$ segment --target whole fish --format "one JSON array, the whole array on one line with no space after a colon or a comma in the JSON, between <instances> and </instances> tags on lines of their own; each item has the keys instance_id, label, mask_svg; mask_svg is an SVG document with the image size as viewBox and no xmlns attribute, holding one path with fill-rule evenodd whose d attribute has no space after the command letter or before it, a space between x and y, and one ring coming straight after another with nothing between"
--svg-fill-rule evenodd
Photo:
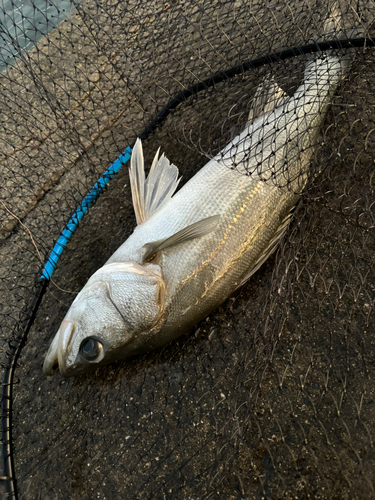
<instances>
[{"instance_id":1,"label":"whole fish","mask_svg":"<svg viewBox=\"0 0 375 500\"><path fill-rule=\"evenodd\" d=\"M292 211L307 181L315 145L333 93L342 78L348 59L338 52L331 51L308 59L303 81L293 96L289 96L271 79L266 79L256 93L245 129L173 196L178 184L178 169L157 152L146 180L141 141L137 140L131 157L130 178L133 202L138 224L133 233L99 270L95 272L73 302L50 347L44 362L44 374L52 374L58 371L65 377L80 374L116 360L161 347L185 332L219 305L235 290L247 281L273 252L285 231Z\"/></svg>"}]
</instances>

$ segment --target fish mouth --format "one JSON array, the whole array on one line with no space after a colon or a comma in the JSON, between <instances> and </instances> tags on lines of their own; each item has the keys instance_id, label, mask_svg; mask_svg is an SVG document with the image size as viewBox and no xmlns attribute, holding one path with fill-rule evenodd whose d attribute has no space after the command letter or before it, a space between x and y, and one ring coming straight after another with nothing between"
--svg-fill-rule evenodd
<instances>
[{"instance_id":1,"label":"fish mouth","mask_svg":"<svg viewBox=\"0 0 375 500\"><path fill-rule=\"evenodd\" d=\"M52 375L59 371L58 356L57 352L58 346L58 342L59 330L53 340L49 348L44 361L43 367L43 371L45 375Z\"/></svg>"},{"instance_id":2,"label":"fish mouth","mask_svg":"<svg viewBox=\"0 0 375 500\"><path fill-rule=\"evenodd\" d=\"M54 338L46 355L43 367L43 371L45 375L52 375L59 372L64 376L66 376L66 361L69 350L75 331L75 326L70 320L64 320Z\"/></svg>"},{"instance_id":3,"label":"fish mouth","mask_svg":"<svg viewBox=\"0 0 375 500\"><path fill-rule=\"evenodd\" d=\"M59 372L59 366L57 357L51 361L47 359L47 357L46 356L43 366L43 371L45 375L54 375L54 374Z\"/></svg>"}]
</instances>

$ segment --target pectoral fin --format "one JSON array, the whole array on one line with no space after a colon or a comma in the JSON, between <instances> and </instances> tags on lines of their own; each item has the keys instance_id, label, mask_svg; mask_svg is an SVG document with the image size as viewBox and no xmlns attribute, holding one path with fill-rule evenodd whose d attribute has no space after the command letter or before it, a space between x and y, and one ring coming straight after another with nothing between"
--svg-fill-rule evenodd
<instances>
[{"instance_id":1,"label":"pectoral fin","mask_svg":"<svg viewBox=\"0 0 375 500\"><path fill-rule=\"evenodd\" d=\"M141 140L137 139L133 150L129 172L133 204L138 225L144 222L148 219L163 206L166 202L170 200L176 189L179 183L178 174L178 169L175 165L171 164L164 154L159 158L159 149L155 156L147 180L145 177L143 152Z\"/></svg>"},{"instance_id":2,"label":"pectoral fin","mask_svg":"<svg viewBox=\"0 0 375 500\"><path fill-rule=\"evenodd\" d=\"M154 257L156 253L164 249L181 244L188 241L208 234L215 229L220 219L220 215L216 215L204 219L186 227L169 237L168 238L148 243L143 246L144 252L143 262L149 261Z\"/></svg>"}]
</instances>

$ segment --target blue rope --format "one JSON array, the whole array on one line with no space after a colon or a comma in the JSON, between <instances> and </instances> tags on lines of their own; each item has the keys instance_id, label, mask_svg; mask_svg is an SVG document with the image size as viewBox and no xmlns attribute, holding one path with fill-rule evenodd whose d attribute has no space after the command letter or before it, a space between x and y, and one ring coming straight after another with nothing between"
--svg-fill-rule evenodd
<instances>
[{"instance_id":1,"label":"blue rope","mask_svg":"<svg viewBox=\"0 0 375 500\"><path fill-rule=\"evenodd\" d=\"M107 184L120 169L129 159L131 157L132 149L128 146L126 149L105 172L90 190L72 216L58 239L51 252L41 275L41 279L51 280L50 279L61 254L80 221Z\"/></svg>"}]
</instances>

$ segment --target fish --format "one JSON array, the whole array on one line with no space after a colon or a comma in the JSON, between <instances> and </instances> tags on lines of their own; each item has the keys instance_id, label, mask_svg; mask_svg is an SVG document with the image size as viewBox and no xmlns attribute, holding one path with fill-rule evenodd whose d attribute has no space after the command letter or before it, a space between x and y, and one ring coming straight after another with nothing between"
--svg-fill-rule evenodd
<instances>
[{"instance_id":1,"label":"fish","mask_svg":"<svg viewBox=\"0 0 375 500\"><path fill-rule=\"evenodd\" d=\"M132 197L137 224L134 231L101 268L94 273L72 303L46 354L43 370L47 376L57 372L67 377L86 373L106 364L160 348L186 332L220 305L237 289L247 282L277 248L287 229L294 209L307 183L320 131L331 102L331 97L347 72L349 60L343 51L330 51L307 57L303 80L291 97L270 77L266 77L255 92L245 128L179 190L179 170L158 149L146 179L141 139L137 139L132 153L129 173Z\"/></svg>"}]
</instances>

